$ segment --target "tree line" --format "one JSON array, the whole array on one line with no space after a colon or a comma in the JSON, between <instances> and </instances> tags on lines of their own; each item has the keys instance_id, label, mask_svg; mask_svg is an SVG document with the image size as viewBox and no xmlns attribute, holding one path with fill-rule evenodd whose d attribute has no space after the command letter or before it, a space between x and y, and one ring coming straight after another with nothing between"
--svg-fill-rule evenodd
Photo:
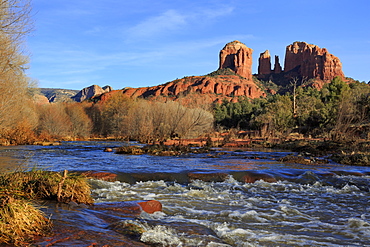
<instances>
[{"instance_id":1,"label":"tree line","mask_svg":"<svg viewBox=\"0 0 370 247\"><path fill-rule=\"evenodd\" d=\"M283 137L288 135L292 132L297 132L308 136L329 138L337 141L346 139L361 138L369 138L365 135L369 132L362 130L369 128L370 120L370 85L359 81L348 83L336 76L330 83L326 83L321 90L311 87L306 86L302 83L299 87L292 86L291 90L282 95L280 94L271 95L265 98L260 98L251 100L246 98L241 98L236 103L225 101L221 104L214 105L214 114L216 126L220 126L226 128L236 128L253 130L257 130L262 137Z\"/></svg>"},{"instance_id":2,"label":"tree line","mask_svg":"<svg viewBox=\"0 0 370 247\"><path fill-rule=\"evenodd\" d=\"M190 138L208 134L216 129L228 129L232 128L257 131L262 137L283 137L292 132L298 132L307 135L330 138L337 140L352 138L368 132L358 131L362 128L369 128L370 119L370 88L368 84L357 82L348 83L339 78L334 78L332 82L325 84L321 90L306 86L296 78L292 78L291 90L284 93L256 99L241 98L235 103L226 101L222 103L205 106L194 100L193 105L180 101L155 101L128 98L118 93L112 95L109 99L96 103L91 102L73 103L58 103L38 105L35 99L37 95L34 91L35 86L25 72L28 65L28 55L25 48L26 37L33 29L32 21L30 17L31 9L29 0L0 0L0 144L30 144L37 140L46 140L66 138L72 140L77 138L100 137L111 137L144 142L163 141L170 138Z\"/></svg>"},{"instance_id":3,"label":"tree line","mask_svg":"<svg viewBox=\"0 0 370 247\"><path fill-rule=\"evenodd\" d=\"M34 102L37 95L34 90L35 86L25 72L28 65L28 55L25 48L26 37L33 29L30 0L2 0L0 4L0 144L29 144L37 140L47 140L61 138L67 138L71 139L95 136L111 136L130 140L135 139L143 142L160 141L173 137L194 137L212 128L213 116L210 112L197 106L191 107L186 107L177 102L169 102L165 103L126 98L121 95L115 95L105 102L95 104L90 102L78 103L65 103L38 105Z\"/></svg>"}]
</instances>

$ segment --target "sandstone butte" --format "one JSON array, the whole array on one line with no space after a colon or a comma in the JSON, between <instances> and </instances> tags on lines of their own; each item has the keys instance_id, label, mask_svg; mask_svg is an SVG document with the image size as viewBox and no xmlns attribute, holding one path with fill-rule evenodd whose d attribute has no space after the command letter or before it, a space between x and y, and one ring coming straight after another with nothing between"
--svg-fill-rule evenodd
<instances>
[{"instance_id":1,"label":"sandstone butte","mask_svg":"<svg viewBox=\"0 0 370 247\"><path fill-rule=\"evenodd\" d=\"M252 77L252 50L239 41L234 41L227 44L220 52L220 61L218 71L228 69L235 73L229 74L211 74L203 76L192 76L179 79L157 86L137 88L126 88L122 90L117 90L109 92L99 96L100 100L104 101L114 94L120 93L129 97L138 98L136 97L155 99L174 100L183 99L191 101L198 100L202 102L222 102L223 98L234 102L238 100L238 96L245 96L249 98L257 98L266 96L266 93L254 81Z\"/></svg>"},{"instance_id":2,"label":"sandstone butte","mask_svg":"<svg viewBox=\"0 0 370 247\"><path fill-rule=\"evenodd\" d=\"M271 70L271 58L268 50L260 54L259 61L259 69L258 78L262 79L273 78L274 75L283 75L288 80L291 78L296 77L315 80L313 86L320 88L326 83L330 82L334 78L338 76L344 79L346 79L342 70L342 65L339 58L329 53L326 48L321 48L315 45L297 41L292 44L287 46L286 49L284 64L284 72L281 68L278 56L275 56L275 65L274 70Z\"/></svg>"},{"instance_id":3,"label":"sandstone butte","mask_svg":"<svg viewBox=\"0 0 370 247\"><path fill-rule=\"evenodd\" d=\"M215 72L223 72L227 69L233 73L213 73L203 76L192 76L179 79L157 86L136 88L128 88L106 92L96 98L104 101L114 94L118 93L135 98L139 97L144 98L168 100L177 100L180 98L191 101L198 100L202 102L221 102L225 99L234 102L238 100L238 96L245 96L252 99L266 96L266 92L275 93L267 88L257 84L252 75L252 54L253 50L239 41L234 41L229 43L220 51L219 58L219 69ZM331 81L334 77L338 76L344 79L344 75L342 71L342 65L339 58L329 53L326 48L322 48L305 42L296 42L286 47L286 53L284 63L284 71L279 63L279 57L275 55L275 61L274 68L271 70L271 57L268 50L260 54L257 78L261 80L269 80L277 75L283 79L283 83L289 83L290 80L295 77L307 79L314 79L314 86L321 88L323 84Z\"/></svg>"}]
</instances>

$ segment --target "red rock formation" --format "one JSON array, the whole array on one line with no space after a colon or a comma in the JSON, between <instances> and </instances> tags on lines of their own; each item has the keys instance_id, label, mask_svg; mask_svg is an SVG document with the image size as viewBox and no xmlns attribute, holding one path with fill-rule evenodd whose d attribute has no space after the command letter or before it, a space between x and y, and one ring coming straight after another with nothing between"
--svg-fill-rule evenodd
<instances>
[{"instance_id":1,"label":"red rock formation","mask_svg":"<svg viewBox=\"0 0 370 247\"><path fill-rule=\"evenodd\" d=\"M197 98L201 99L202 102L220 102L224 99L232 100L234 98L240 96L245 96L251 98L258 98L266 95L254 82L236 75L218 75L216 76L195 76L182 78L165 84L151 87L137 88L128 88L121 90L117 90L106 93L100 97L101 101L105 101L114 94L121 93L126 96L135 98L138 97L147 98L149 97L153 99L163 96L167 99L176 100L181 96L182 99L189 97L191 97L193 101Z\"/></svg>"},{"instance_id":2,"label":"red rock formation","mask_svg":"<svg viewBox=\"0 0 370 247\"><path fill-rule=\"evenodd\" d=\"M102 88L100 86L96 85L92 85L92 86L84 88L78 93L75 96L71 97L74 100L78 102L81 102L85 100L93 97L97 95L100 95L104 93L112 91L112 89L110 86L106 86Z\"/></svg>"},{"instance_id":3,"label":"red rock formation","mask_svg":"<svg viewBox=\"0 0 370 247\"><path fill-rule=\"evenodd\" d=\"M275 56L275 60L273 73L278 74L283 72L281 71L283 71L279 61L279 58L276 54Z\"/></svg>"},{"instance_id":4,"label":"red rock formation","mask_svg":"<svg viewBox=\"0 0 370 247\"><path fill-rule=\"evenodd\" d=\"M258 98L267 94L261 88L256 85L252 78L251 68L252 62L252 50L239 41L234 41L227 44L220 52L220 63L219 70L228 68L237 73L231 75L225 72L224 74L212 73L205 76L193 76L175 80L158 86L137 88L126 88L122 90L118 90L109 92L97 97L103 102L116 93L121 93L126 96L136 98L138 97L156 99L161 98L164 100L177 100L180 96L183 101L190 100L197 100L203 103L220 102L224 99L235 102L239 96L245 96L249 98ZM271 63L269 69L271 71Z\"/></svg>"},{"instance_id":5,"label":"red rock formation","mask_svg":"<svg viewBox=\"0 0 370 247\"><path fill-rule=\"evenodd\" d=\"M252 55L253 49L249 48L244 44L239 41L234 41L225 45L225 46L220 52L220 60L219 69L228 68L232 69L236 73L245 78L252 81L252 68L251 70L252 62Z\"/></svg>"},{"instance_id":6,"label":"red rock formation","mask_svg":"<svg viewBox=\"0 0 370 247\"><path fill-rule=\"evenodd\" d=\"M326 48L319 48L318 46L310 44L303 42L295 42L292 44L287 46L286 51L284 69L285 72L288 72L294 69L298 69L298 74L303 77L309 79L313 78L325 81L330 80L337 76L344 78L344 75L342 71L342 65L339 59L333 55L328 52Z\"/></svg>"},{"instance_id":7,"label":"red rock formation","mask_svg":"<svg viewBox=\"0 0 370 247\"><path fill-rule=\"evenodd\" d=\"M258 75L269 75L271 72L271 57L269 51L270 50L266 50L266 51L260 54L259 60L258 71Z\"/></svg>"}]
</instances>

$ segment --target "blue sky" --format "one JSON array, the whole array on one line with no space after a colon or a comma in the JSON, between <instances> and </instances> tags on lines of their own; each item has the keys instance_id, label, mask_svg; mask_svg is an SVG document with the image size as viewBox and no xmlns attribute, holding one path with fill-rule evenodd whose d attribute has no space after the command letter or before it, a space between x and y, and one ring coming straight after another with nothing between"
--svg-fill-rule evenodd
<instances>
[{"instance_id":1,"label":"blue sky","mask_svg":"<svg viewBox=\"0 0 370 247\"><path fill-rule=\"evenodd\" d=\"M286 46L296 41L303 41L325 48L341 60L345 75L361 81L370 81L370 5L368 0L294 0L221 0L50 0L33 0L35 30L28 39L28 46L31 56L29 76L39 81L39 87L79 89L95 84L102 86L109 85L116 89L158 85L175 79L193 75L204 75L217 69L219 52L228 41L239 40L253 49L253 73L257 72L259 54L268 49L272 56L279 55L282 66Z\"/></svg>"}]
</instances>

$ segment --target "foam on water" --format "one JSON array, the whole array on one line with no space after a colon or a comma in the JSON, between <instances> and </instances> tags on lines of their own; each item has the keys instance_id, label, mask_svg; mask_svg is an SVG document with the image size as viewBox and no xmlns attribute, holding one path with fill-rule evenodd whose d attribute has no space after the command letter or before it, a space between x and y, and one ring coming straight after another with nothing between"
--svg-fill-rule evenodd
<instances>
[{"instance_id":1,"label":"foam on water","mask_svg":"<svg viewBox=\"0 0 370 247\"><path fill-rule=\"evenodd\" d=\"M253 184L245 184L235 181L231 176L226 182L213 182L195 181L187 185L181 185L174 182L155 181L141 182L131 185L124 183L99 182L93 191L100 201L156 199L163 203L163 212L154 215L142 214L141 219L151 221L156 219L158 227L152 227L142 237L143 241L171 246L189 246L193 240L200 241L198 237L180 230L173 231L171 227L162 225L184 223L201 225L215 232L218 239L215 244L228 244L232 246L267 246L271 245L288 246L337 246L344 245L358 246L365 245L370 236L369 211L369 193L358 189L356 185L345 184L341 187L325 186L320 182L309 184L302 184L285 181L270 183L259 181ZM209 241L203 245L197 246L205 246L213 241Z\"/></svg>"}]
</instances>

